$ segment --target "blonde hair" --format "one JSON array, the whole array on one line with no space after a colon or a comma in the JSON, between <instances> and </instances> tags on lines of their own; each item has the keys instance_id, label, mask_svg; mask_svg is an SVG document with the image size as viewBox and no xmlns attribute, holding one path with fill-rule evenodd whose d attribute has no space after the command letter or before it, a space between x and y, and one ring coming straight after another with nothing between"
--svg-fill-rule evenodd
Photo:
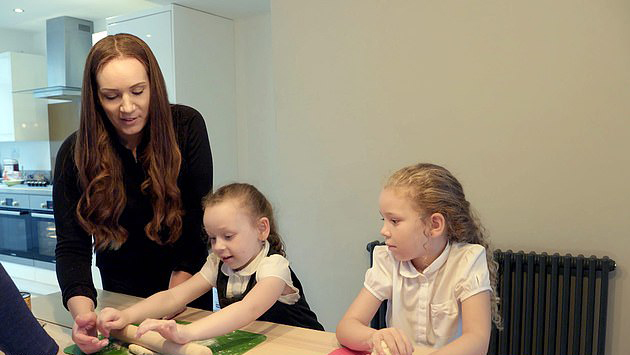
<instances>
[{"instance_id":1,"label":"blonde hair","mask_svg":"<svg viewBox=\"0 0 630 355\"><path fill-rule=\"evenodd\" d=\"M489 248L488 238L485 229L467 201L461 183L446 169L437 165L426 163L421 163L405 167L395 172L386 182L384 188L393 188L400 189L407 193L410 200L419 213L429 216L435 212L444 215L447 239L451 242L460 242L482 245L486 250L486 255L491 285L493 292L491 296L492 308L492 319L498 329L502 329L501 319L498 308L500 300L497 296L497 278L498 264L493 258Z\"/></svg>"},{"instance_id":2,"label":"blonde hair","mask_svg":"<svg viewBox=\"0 0 630 355\"><path fill-rule=\"evenodd\" d=\"M257 188L252 185L244 183L233 183L221 187L215 191L210 193L203 198L202 205L204 209L228 200L235 200L239 202L241 206L246 208L253 220L257 220L261 218L265 217L269 220L270 232L267 240L270 244L270 248L282 256L286 256L284 244L277 230L277 225L274 218L273 209L270 203L267 199Z\"/></svg>"}]
</instances>

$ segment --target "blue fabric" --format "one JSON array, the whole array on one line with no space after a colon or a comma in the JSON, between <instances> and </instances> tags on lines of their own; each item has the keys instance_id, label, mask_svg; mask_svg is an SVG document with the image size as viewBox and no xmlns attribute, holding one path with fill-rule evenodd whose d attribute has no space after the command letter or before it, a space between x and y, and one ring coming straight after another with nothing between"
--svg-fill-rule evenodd
<instances>
[{"instance_id":1,"label":"blue fabric","mask_svg":"<svg viewBox=\"0 0 630 355\"><path fill-rule=\"evenodd\" d=\"M42 354L40 355L53 354L57 354L59 347L49 335L45 332L26 305L14 283L6 272L3 266L0 263L0 350L9 355Z\"/></svg>"}]
</instances>

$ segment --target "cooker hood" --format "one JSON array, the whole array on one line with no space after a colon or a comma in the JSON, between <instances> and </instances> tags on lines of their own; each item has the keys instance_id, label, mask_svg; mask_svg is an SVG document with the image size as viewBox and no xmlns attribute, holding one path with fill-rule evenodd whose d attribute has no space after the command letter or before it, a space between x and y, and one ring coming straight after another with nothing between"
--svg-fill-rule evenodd
<instances>
[{"instance_id":1,"label":"cooker hood","mask_svg":"<svg viewBox=\"0 0 630 355\"><path fill-rule=\"evenodd\" d=\"M33 90L33 95L38 98L61 100L79 99L81 92L82 78L86 57L92 45L93 22L65 16L46 20L46 43L48 87Z\"/></svg>"}]
</instances>

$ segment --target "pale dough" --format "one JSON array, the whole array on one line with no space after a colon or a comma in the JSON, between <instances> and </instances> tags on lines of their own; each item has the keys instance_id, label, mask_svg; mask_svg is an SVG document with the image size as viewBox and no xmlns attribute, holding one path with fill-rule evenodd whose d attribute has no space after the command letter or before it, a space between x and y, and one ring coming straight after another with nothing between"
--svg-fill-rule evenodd
<instances>
[{"instance_id":1,"label":"pale dough","mask_svg":"<svg viewBox=\"0 0 630 355\"><path fill-rule=\"evenodd\" d=\"M391 355L391 352L384 340L381 340L381 347L382 347L385 354L386 355ZM372 355L378 355L378 354L374 348L371 354Z\"/></svg>"},{"instance_id":2,"label":"pale dough","mask_svg":"<svg viewBox=\"0 0 630 355\"><path fill-rule=\"evenodd\" d=\"M129 351L134 354L139 355L158 355L160 354L153 351L136 344L130 344L129 347Z\"/></svg>"}]
</instances>

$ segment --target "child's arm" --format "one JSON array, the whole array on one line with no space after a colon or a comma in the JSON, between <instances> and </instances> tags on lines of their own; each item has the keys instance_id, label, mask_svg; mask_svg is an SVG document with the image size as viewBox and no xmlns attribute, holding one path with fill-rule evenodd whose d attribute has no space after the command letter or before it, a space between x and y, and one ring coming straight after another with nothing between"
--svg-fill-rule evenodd
<instances>
[{"instance_id":1,"label":"child's arm","mask_svg":"<svg viewBox=\"0 0 630 355\"><path fill-rule=\"evenodd\" d=\"M140 336L150 330L158 331L163 337L174 342L182 344L192 341L216 337L243 327L257 319L269 309L277 301L288 286L285 281L277 277L267 277L257 282L250 292L241 301L233 303L227 307L200 320L183 326L171 321L152 319L148 319L141 324L136 335Z\"/></svg>"},{"instance_id":2,"label":"child's arm","mask_svg":"<svg viewBox=\"0 0 630 355\"><path fill-rule=\"evenodd\" d=\"M485 355L488 349L491 329L491 308L490 291L484 291L467 298L462 303L462 335L458 338L435 352L431 355L440 355L444 354L455 355Z\"/></svg>"},{"instance_id":3,"label":"child's arm","mask_svg":"<svg viewBox=\"0 0 630 355\"><path fill-rule=\"evenodd\" d=\"M355 350L366 351L374 350L379 354L385 354L381 346L381 341L385 342L393 355L410 355L413 351L413 346L405 334L394 328L387 328L376 330L367 326L382 302L364 287L343 317L338 326L336 332L337 338L341 344Z\"/></svg>"},{"instance_id":4,"label":"child's arm","mask_svg":"<svg viewBox=\"0 0 630 355\"><path fill-rule=\"evenodd\" d=\"M190 302L211 289L212 286L199 272L192 277L171 289L159 292L137 303L122 311L112 308L106 308L101 311L98 321L98 329L105 337L109 336L110 329L120 329L131 323L138 323L147 318L157 318L174 312L184 307Z\"/></svg>"}]
</instances>

